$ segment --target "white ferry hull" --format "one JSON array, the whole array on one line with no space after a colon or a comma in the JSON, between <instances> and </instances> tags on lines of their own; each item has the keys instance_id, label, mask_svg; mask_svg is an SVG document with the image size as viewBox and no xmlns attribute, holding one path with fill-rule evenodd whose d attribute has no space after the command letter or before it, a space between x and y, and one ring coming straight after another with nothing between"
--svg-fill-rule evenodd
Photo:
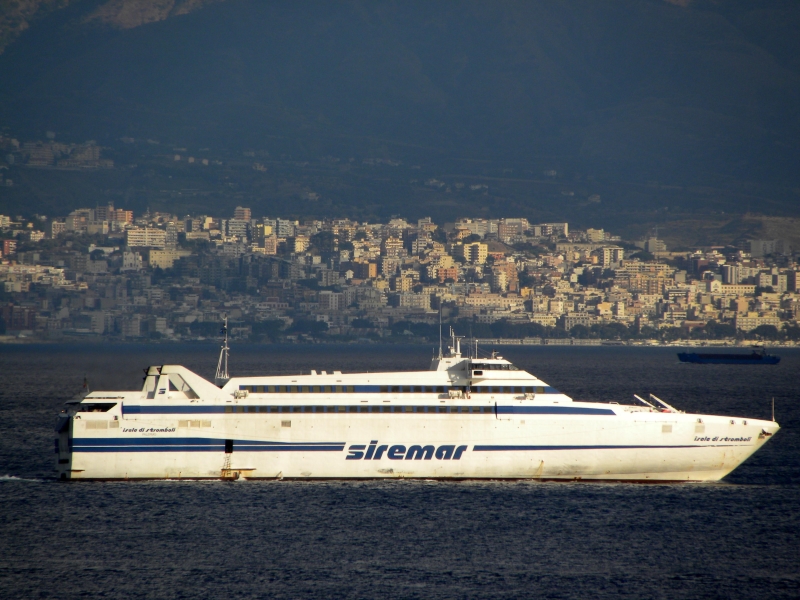
<instances>
[{"instance_id":1,"label":"white ferry hull","mask_svg":"<svg viewBox=\"0 0 800 600\"><path fill-rule=\"evenodd\" d=\"M720 480L744 461L780 429L774 421L686 414L651 395L652 402L636 397L646 406L577 402L495 354L485 359L463 358L456 337L449 355L433 359L430 371L344 374L340 372L288 376L227 378L227 369L218 370L221 388L178 365L149 366L141 392L93 392L63 412L56 427L59 479L385 479L391 478L576 480L676 482ZM219 361L224 366L227 343Z\"/></svg>"},{"instance_id":2,"label":"white ferry hull","mask_svg":"<svg viewBox=\"0 0 800 600\"><path fill-rule=\"evenodd\" d=\"M185 421L175 418L117 420L118 426L110 429L87 429L88 417L72 423L72 451L68 462L59 465L64 479L375 479L387 478L585 480L656 482L718 481L755 452L779 428L775 422L680 414L635 413L601 417L534 417L502 419L492 414L455 416L392 415L380 418L369 415L310 415L303 418L293 414L289 427L281 416L249 415L244 420L230 416L206 421L209 427L180 427ZM697 419L703 420L702 434L698 433ZM233 443L226 454L225 439ZM372 457L365 457L373 446Z\"/></svg>"}]
</instances>

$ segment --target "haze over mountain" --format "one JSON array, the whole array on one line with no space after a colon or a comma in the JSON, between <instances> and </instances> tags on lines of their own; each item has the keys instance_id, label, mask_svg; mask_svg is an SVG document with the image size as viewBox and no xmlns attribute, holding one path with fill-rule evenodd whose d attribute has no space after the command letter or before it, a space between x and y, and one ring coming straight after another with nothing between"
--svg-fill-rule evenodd
<instances>
[{"instance_id":1,"label":"haze over mountain","mask_svg":"<svg viewBox=\"0 0 800 600\"><path fill-rule=\"evenodd\" d=\"M160 139L163 143L255 150L299 156L384 157L412 163L432 158L516 162L610 179L700 185L738 182L766 187L781 209L791 212L798 201L800 141L800 4L784 0L669 2L663 0L446 2L368 0L304 2L169 0L27 2L26 27L6 28L1 38L9 42L0 58L0 124L19 137L41 138L48 129L69 140L95 139L110 146L122 137Z\"/></svg>"}]
</instances>

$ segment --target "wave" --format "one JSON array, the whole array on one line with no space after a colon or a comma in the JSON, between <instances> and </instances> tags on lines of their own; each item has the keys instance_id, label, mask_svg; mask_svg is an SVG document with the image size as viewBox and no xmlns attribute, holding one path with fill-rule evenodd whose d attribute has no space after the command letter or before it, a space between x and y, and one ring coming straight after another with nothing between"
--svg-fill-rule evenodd
<instances>
[{"instance_id":1,"label":"wave","mask_svg":"<svg viewBox=\"0 0 800 600\"><path fill-rule=\"evenodd\" d=\"M42 479L31 478L27 478L11 475L2 475L0 478L0 482L5 481L14 481L35 482L42 482Z\"/></svg>"}]
</instances>

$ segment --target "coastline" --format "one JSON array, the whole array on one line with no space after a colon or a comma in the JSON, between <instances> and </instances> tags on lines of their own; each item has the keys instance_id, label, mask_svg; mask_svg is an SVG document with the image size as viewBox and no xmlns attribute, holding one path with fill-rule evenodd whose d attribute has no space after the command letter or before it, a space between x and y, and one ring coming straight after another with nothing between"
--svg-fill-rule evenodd
<instances>
[{"instance_id":1,"label":"coastline","mask_svg":"<svg viewBox=\"0 0 800 600\"><path fill-rule=\"evenodd\" d=\"M564 338L476 338L475 340L481 347L492 346L503 347L512 346L603 347L672 348L697 348L708 347L731 348L751 348L755 346L765 346L771 348L800 348L800 342L725 339L721 340L677 340L669 342L649 339L625 340ZM0 346L56 345L84 345L88 346L109 345L119 346L128 345L218 345L220 340L213 338L147 339L129 339L98 336L65 336L59 339L49 339L31 336L22 336L0 335ZM271 345L296 345L300 346L323 345L428 345L435 342L429 339L414 337L405 337L401 339L391 338L314 338L265 340L231 339L231 343L244 346Z\"/></svg>"}]
</instances>

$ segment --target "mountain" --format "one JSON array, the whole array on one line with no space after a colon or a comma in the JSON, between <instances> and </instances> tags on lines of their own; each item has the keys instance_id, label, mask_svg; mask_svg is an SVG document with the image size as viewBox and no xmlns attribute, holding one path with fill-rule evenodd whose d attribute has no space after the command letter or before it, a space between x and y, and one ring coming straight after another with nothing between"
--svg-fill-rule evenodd
<instances>
[{"instance_id":1,"label":"mountain","mask_svg":"<svg viewBox=\"0 0 800 600\"><path fill-rule=\"evenodd\" d=\"M122 137L153 138L175 145L264 151L275 155L395 158L408 163L441 160L505 161L586 174L605 180L718 186L742 183L767 186L784 207L796 204L800 150L800 4L786 0L739 1L587 0L464 1L374 0L283 2L264 0L110 0L27 2L27 26L2 34L9 42L0 58L0 124L21 138L38 139L48 130L67 140L93 139L110 146Z\"/></svg>"}]
</instances>

